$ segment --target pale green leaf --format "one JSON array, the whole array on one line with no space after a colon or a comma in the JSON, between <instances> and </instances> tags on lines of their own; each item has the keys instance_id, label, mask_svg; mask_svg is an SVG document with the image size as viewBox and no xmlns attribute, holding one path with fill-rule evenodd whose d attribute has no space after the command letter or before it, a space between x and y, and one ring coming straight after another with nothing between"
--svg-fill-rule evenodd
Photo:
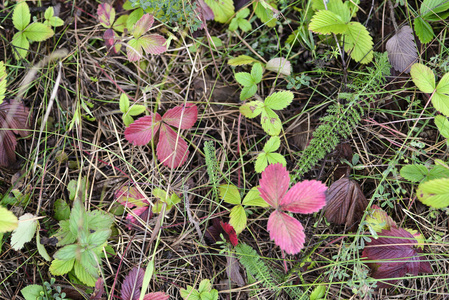
<instances>
[{"instance_id":1,"label":"pale green leaf","mask_svg":"<svg viewBox=\"0 0 449 300\"><path fill-rule=\"evenodd\" d=\"M415 85L419 88L419 90L425 93L433 93L433 92L435 88L435 76L431 69L428 67L424 65L419 63L416 63L411 67L410 74Z\"/></svg>"},{"instance_id":2,"label":"pale green leaf","mask_svg":"<svg viewBox=\"0 0 449 300\"><path fill-rule=\"evenodd\" d=\"M258 187L253 187L246 195L243 200L242 203L243 205L248 206L268 207L269 207L269 205L260 195L260 191L259 193Z\"/></svg>"},{"instance_id":3,"label":"pale green leaf","mask_svg":"<svg viewBox=\"0 0 449 300\"><path fill-rule=\"evenodd\" d=\"M343 4L342 0L330 0L327 4L327 9L332 12L339 16L343 22L347 23L350 22L351 18L351 14L349 8L345 5Z\"/></svg>"},{"instance_id":4,"label":"pale green leaf","mask_svg":"<svg viewBox=\"0 0 449 300\"><path fill-rule=\"evenodd\" d=\"M99 230L94 232L89 235L88 239L89 247L98 247L106 243L111 234L111 230L109 229L105 229L107 230Z\"/></svg>"},{"instance_id":5,"label":"pale green leaf","mask_svg":"<svg viewBox=\"0 0 449 300\"><path fill-rule=\"evenodd\" d=\"M210 292L212 288L212 285L209 279L203 279L200 283L198 288L198 292L201 293L206 292Z\"/></svg>"},{"instance_id":6,"label":"pale green leaf","mask_svg":"<svg viewBox=\"0 0 449 300\"><path fill-rule=\"evenodd\" d=\"M282 74L288 76L292 75L291 74L291 66L290 62L286 59L282 57L278 58L275 58L271 59L267 62L266 67L267 70Z\"/></svg>"},{"instance_id":7,"label":"pale green leaf","mask_svg":"<svg viewBox=\"0 0 449 300\"><path fill-rule=\"evenodd\" d=\"M416 17L414 20L414 30L416 34L421 42L422 43L428 43L433 39L434 35L433 29L432 29L431 25L420 17Z\"/></svg>"},{"instance_id":8,"label":"pale green leaf","mask_svg":"<svg viewBox=\"0 0 449 300\"><path fill-rule=\"evenodd\" d=\"M79 254L81 248L82 247L76 244L72 244L70 245L65 246L59 250L54 254L54 258L60 260L68 261L76 258L77 254Z\"/></svg>"},{"instance_id":9,"label":"pale green leaf","mask_svg":"<svg viewBox=\"0 0 449 300\"><path fill-rule=\"evenodd\" d=\"M134 122L134 120L131 116L127 114L123 114L122 117L123 123L124 121L125 126L128 126Z\"/></svg>"},{"instance_id":10,"label":"pale green leaf","mask_svg":"<svg viewBox=\"0 0 449 300\"><path fill-rule=\"evenodd\" d=\"M434 120L437 127L441 135L447 139L449 139L449 122L447 118L441 115L437 115Z\"/></svg>"},{"instance_id":11,"label":"pale green leaf","mask_svg":"<svg viewBox=\"0 0 449 300\"><path fill-rule=\"evenodd\" d=\"M279 153L268 153L267 155L268 163L271 164L281 163L284 166L286 166L287 163L284 157L284 156Z\"/></svg>"},{"instance_id":12,"label":"pale green leaf","mask_svg":"<svg viewBox=\"0 0 449 300\"><path fill-rule=\"evenodd\" d=\"M132 116L136 116L141 114L145 112L146 111L146 107L142 105L139 105L135 104L130 107L128 111L128 114Z\"/></svg>"},{"instance_id":13,"label":"pale green leaf","mask_svg":"<svg viewBox=\"0 0 449 300\"><path fill-rule=\"evenodd\" d=\"M29 213L27 213L19 217L19 221L18 226L13 232L11 236L11 245L14 250L19 250L23 248L24 244L30 241L34 236L38 224L35 216Z\"/></svg>"},{"instance_id":14,"label":"pale green leaf","mask_svg":"<svg viewBox=\"0 0 449 300\"><path fill-rule=\"evenodd\" d=\"M44 13L44 18L48 20L52 17L54 16L54 8L50 6L50 7L47 8Z\"/></svg>"},{"instance_id":15,"label":"pale green leaf","mask_svg":"<svg viewBox=\"0 0 449 300\"><path fill-rule=\"evenodd\" d=\"M79 280L85 284L86 285L92 287L94 287L97 279L87 272L86 268L82 264L77 261L76 261L74 265L74 268L75 274Z\"/></svg>"},{"instance_id":16,"label":"pale green leaf","mask_svg":"<svg viewBox=\"0 0 449 300\"><path fill-rule=\"evenodd\" d=\"M22 31L23 30L29 25L31 18L31 16L28 4L24 1L19 3L15 6L12 18L13 20L14 27L18 30Z\"/></svg>"},{"instance_id":17,"label":"pale green leaf","mask_svg":"<svg viewBox=\"0 0 449 300\"><path fill-rule=\"evenodd\" d=\"M257 173L262 173L268 165L268 162L267 155L264 151L263 153L260 153L257 157L254 168Z\"/></svg>"},{"instance_id":18,"label":"pale green leaf","mask_svg":"<svg viewBox=\"0 0 449 300\"><path fill-rule=\"evenodd\" d=\"M75 261L75 267L79 261L84 268L84 269L87 273L94 277L98 277L98 271L99 273L98 266L98 259L94 251L100 253L100 249L92 249L94 250L86 249L88 250L81 251L81 258Z\"/></svg>"},{"instance_id":19,"label":"pale green leaf","mask_svg":"<svg viewBox=\"0 0 449 300\"><path fill-rule=\"evenodd\" d=\"M241 203L241 197L238 189L235 185L229 184L224 184L219 186L219 194L221 199L228 203L232 204L237 205Z\"/></svg>"},{"instance_id":20,"label":"pale green leaf","mask_svg":"<svg viewBox=\"0 0 449 300\"><path fill-rule=\"evenodd\" d=\"M141 45L138 40L134 39L131 39L127 44L127 48L126 46L128 60L131 62L140 60L142 58L142 54L143 50Z\"/></svg>"},{"instance_id":21,"label":"pale green leaf","mask_svg":"<svg viewBox=\"0 0 449 300\"><path fill-rule=\"evenodd\" d=\"M191 286L187 286L187 289L180 288L180 294L183 299L188 300L201 300L199 292L196 290Z\"/></svg>"},{"instance_id":22,"label":"pale green leaf","mask_svg":"<svg viewBox=\"0 0 449 300\"><path fill-rule=\"evenodd\" d=\"M418 199L424 204L436 208L444 208L449 206L449 178L444 178L442 179L437 179L421 183L418 187L417 191Z\"/></svg>"},{"instance_id":23,"label":"pale green leaf","mask_svg":"<svg viewBox=\"0 0 449 300\"><path fill-rule=\"evenodd\" d=\"M11 212L4 207L0 205L0 233L2 233L12 231L18 227L18 220L16 216Z\"/></svg>"},{"instance_id":24,"label":"pale green leaf","mask_svg":"<svg viewBox=\"0 0 449 300\"><path fill-rule=\"evenodd\" d=\"M259 101L251 101L253 102L246 103L240 106L240 113L246 117L249 118L253 118L261 114L263 106L264 106L263 102Z\"/></svg>"},{"instance_id":25,"label":"pale green leaf","mask_svg":"<svg viewBox=\"0 0 449 300\"><path fill-rule=\"evenodd\" d=\"M252 75L246 72L240 72L235 74L235 77L238 83L244 86L251 86L255 83L253 78Z\"/></svg>"},{"instance_id":26,"label":"pale green leaf","mask_svg":"<svg viewBox=\"0 0 449 300\"><path fill-rule=\"evenodd\" d=\"M130 103L128 96L124 93L122 93L120 97L119 103L120 111L125 114L128 112Z\"/></svg>"},{"instance_id":27,"label":"pale green leaf","mask_svg":"<svg viewBox=\"0 0 449 300\"><path fill-rule=\"evenodd\" d=\"M369 33L365 26L358 22L350 22L346 31L344 34L344 46L346 52L351 52L351 58L360 63L365 64L370 63L373 58L373 43L372 38Z\"/></svg>"},{"instance_id":28,"label":"pale green leaf","mask_svg":"<svg viewBox=\"0 0 449 300\"><path fill-rule=\"evenodd\" d=\"M250 13L250 10L247 8L242 8L244 9L239 10L236 15L236 18L244 19L248 17Z\"/></svg>"},{"instance_id":29,"label":"pale green leaf","mask_svg":"<svg viewBox=\"0 0 449 300\"><path fill-rule=\"evenodd\" d=\"M444 178L449 178L449 169L445 164L443 165L435 165L429 172L426 179L429 180ZM435 160L435 162L436 164L437 160Z\"/></svg>"},{"instance_id":30,"label":"pale green leaf","mask_svg":"<svg viewBox=\"0 0 449 300\"><path fill-rule=\"evenodd\" d=\"M113 25L113 29L118 32L123 32L126 27L126 24L128 19L128 15L122 15L115 21Z\"/></svg>"},{"instance_id":31,"label":"pale green leaf","mask_svg":"<svg viewBox=\"0 0 449 300\"><path fill-rule=\"evenodd\" d=\"M210 7L213 12L215 17L214 16L215 21L222 23L225 23L233 16L234 12L234 7L233 0L204 0L205 3Z\"/></svg>"},{"instance_id":32,"label":"pale green leaf","mask_svg":"<svg viewBox=\"0 0 449 300\"><path fill-rule=\"evenodd\" d=\"M406 165L400 169L400 174L403 178L412 182L418 182L424 179L428 173L428 170L426 166L419 164L415 164L411 165Z\"/></svg>"},{"instance_id":33,"label":"pale green leaf","mask_svg":"<svg viewBox=\"0 0 449 300\"><path fill-rule=\"evenodd\" d=\"M278 150L280 146L280 137L278 136L272 136L266 143L263 148L263 150L265 153L274 152Z\"/></svg>"},{"instance_id":34,"label":"pale green leaf","mask_svg":"<svg viewBox=\"0 0 449 300\"><path fill-rule=\"evenodd\" d=\"M54 31L48 26L42 23L37 22L29 25L23 32L24 35L31 41L35 41L40 42L45 40L53 36L54 35Z\"/></svg>"},{"instance_id":35,"label":"pale green leaf","mask_svg":"<svg viewBox=\"0 0 449 300\"><path fill-rule=\"evenodd\" d=\"M141 8L137 8L139 9L136 9L132 12L131 12L126 20L126 27L128 30L128 32L132 32L134 26L137 22L143 16L144 12Z\"/></svg>"},{"instance_id":36,"label":"pale green leaf","mask_svg":"<svg viewBox=\"0 0 449 300\"><path fill-rule=\"evenodd\" d=\"M310 300L316 300L325 299L326 290L326 286L324 285L319 285L315 287L315 288L310 295Z\"/></svg>"},{"instance_id":37,"label":"pale green leaf","mask_svg":"<svg viewBox=\"0 0 449 300\"><path fill-rule=\"evenodd\" d=\"M261 118L261 123L262 127L266 133L273 136L274 135L279 135L281 131L282 127L282 124L278 116L274 111L267 107L264 107L264 109L262 109Z\"/></svg>"},{"instance_id":38,"label":"pale green leaf","mask_svg":"<svg viewBox=\"0 0 449 300\"><path fill-rule=\"evenodd\" d=\"M56 275L58 276L63 275L71 271L73 267L75 260L76 259L66 260L68 261L64 260L54 259L51 264L51 265L49 269L51 274Z\"/></svg>"},{"instance_id":39,"label":"pale green leaf","mask_svg":"<svg viewBox=\"0 0 449 300\"><path fill-rule=\"evenodd\" d=\"M41 285L32 284L27 286L21 290L22 295L24 296L25 300L34 300L39 299L40 293L43 292L44 292L44 287Z\"/></svg>"},{"instance_id":40,"label":"pale green leaf","mask_svg":"<svg viewBox=\"0 0 449 300\"><path fill-rule=\"evenodd\" d=\"M228 61L228 64L231 66L239 66L244 65L251 64L255 62L258 62L258 60L246 55L240 55L240 56L233 58Z\"/></svg>"},{"instance_id":41,"label":"pale green leaf","mask_svg":"<svg viewBox=\"0 0 449 300\"><path fill-rule=\"evenodd\" d=\"M348 29L348 25L342 20L340 16L337 15L333 12L326 10L319 10L313 17L309 25L309 30L318 33L324 34L328 34L333 33L340 34L344 33Z\"/></svg>"},{"instance_id":42,"label":"pale green leaf","mask_svg":"<svg viewBox=\"0 0 449 300\"><path fill-rule=\"evenodd\" d=\"M436 93L434 93L434 94L431 101L435 109L436 109L446 116L449 116L449 96L444 94Z\"/></svg>"},{"instance_id":43,"label":"pale green leaf","mask_svg":"<svg viewBox=\"0 0 449 300\"><path fill-rule=\"evenodd\" d=\"M30 45L28 40L23 33L24 32L19 32L14 35L12 40L12 44L14 47L13 52L16 59L17 60L21 59L26 57Z\"/></svg>"},{"instance_id":44,"label":"pale green leaf","mask_svg":"<svg viewBox=\"0 0 449 300\"><path fill-rule=\"evenodd\" d=\"M246 213L242 205L237 205L232 208L230 215L230 222L229 220L230 225L232 225L235 230L237 235L241 233L246 227L247 222L247 218Z\"/></svg>"},{"instance_id":45,"label":"pale green leaf","mask_svg":"<svg viewBox=\"0 0 449 300\"><path fill-rule=\"evenodd\" d=\"M2 62L4 61L0 61L0 104L2 103L5 96L6 90L6 86L7 82L6 77L7 75L4 63Z\"/></svg>"},{"instance_id":46,"label":"pale green leaf","mask_svg":"<svg viewBox=\"0 0 449 300\"><path fill-rule=\"evenodd\" d=\"M239 19L238 21L238 25L241 30L245 32L247 32L251 30L252 28L251 23L245 19Z\"/></svg>"},{"instance_id":47,"label":"pale green leaf","mask_svg":"<svg viewBox=\"0 0 449 300\"><path fill-rule=\"evenodd\" d=\"M155 271L154 255L149 262L145 271L143 280L142 285L141 294L140 292L139 300L143 300L145 296L147 290L152 277Z\"/></svg>"},{"instance_id":48,"label":"pale green leaf","mask_svg":"<svg viewBox=\"0 0 449 300\"><path fill-rule=\"evenodd\" d=\"M264 6L261 1L255 1L253 4L254 11L256 15L263 23L269 27L274 27L276 24L277 19L276 18L274 12L277 8L274 1L272 1L264 0L264 1L267 5L271 6L271 10L269 7L264 7Z\"/></svg>"},{"instance_id":49,"label":"pale green leaf","mask_svg":"<svg viewBox=\"0 0 449 300\"><path fill-rule=\"evenodd\" d=\"M436 88L436 91L441 94L449 94L449 73L446 73L441 79L438 84Z\"/></svg>"},{"instance_id":50,"label":"pale green leaf","mask_svg":"<svg viewBox=\"0 0 449 300\"><path fill-rule=\"evenodd\" d=\"M271 109L276 110L281 110L287 107L292 101L294 97L293 93L289 91L279 91L281 92L276 92L266 98L264 102L265 106Z\"/></svg>"},{"instance_id":51,"label":"pale green leaf","mask_svg":"<svg viewBox=\"0 0 449 300\"><path fill-rule=\"evenodd\" d=\"M47 251L44 245L41 244L40 239L39 231L37 231L36 236L36 245L39 253L46 261L50 262L52 260Z\"/></svg>"},{"instance_id":52,"label":"pale green leaf","mask_svg":"<svg viewBox=\"0 0 449 300\"><path fill-rule=\"evenodd\" d=\"M245 100L253 96L257 91L257 86L254 84L250 86L245 86L242 90L240 96L240 100Z\"/></svg>"},{"instance_id":53,"label":"pale green leaf","mask_svg":"<svg viewBox=\"0 0 449 300\"><path fill-rule=\"evenodd\" d=\"M51 27L57 27L62 26L64 25L64 21L60 18L55 16L53 17L52 17L48 20L45 21L44 24Z\"/></svg>"},{"instance_id":54,"label":"pale green leaf","mask_svg":"<svg viewBox=\"0 0 449 300\"><path fill-rule=\"evenodd\" d=\"M239 24L238 20L239 21L237 18L233 18L235 19L232 19L229 25L229 29L230 31L234 31L238 29L239 25Z\"/></svg>"},{"instance_id":55,"label":"pale green leaf","mask_svg":"<svg viewBox=\"0 0 449 300\"><path fill-rule=\"evenodd\" d=\"M167 192L167 191L164 190L159 188L155 188L152 190L152 194L161 201L165 203L169 203L168 202L167 200L169 196Z\"/></svg>"},{"instance_id":56,"label":"pale green leaf","mask_svg":"<svg viewBox=\"0 0 449 300\"><path fill-rule=\"evenodd\" d=\"M252 67L251 71L251 75L253 83L257 84L261 82L263 74L263 69L261 64L257 62Z\"/></svg>"}]
</instances>

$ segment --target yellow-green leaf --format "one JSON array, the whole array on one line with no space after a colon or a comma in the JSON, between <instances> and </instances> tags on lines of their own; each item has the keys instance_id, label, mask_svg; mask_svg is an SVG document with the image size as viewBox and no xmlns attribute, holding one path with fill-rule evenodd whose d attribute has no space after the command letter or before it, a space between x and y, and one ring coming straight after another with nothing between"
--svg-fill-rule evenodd
<instances>
[{"instance_id":1,"label":"yellow-green leaf","mask_svg":"<svg viewBox=\"0 0 449 300\"><path fill-rule=\"evenodd\" d=\"M0 205L0 233L9 232L7 231L12 231L18 227L18 220L16 216L11 212L4 207Z\"/></svg>"},{"instance_id":2,"label":"yellow-green leaf","mask_svg":"<svg viewBox=\"0 0 449 300\"><path fill-rule=\"evenodd\" d=\"M253 187L247 194L244 198L242 204L246 206L252 206L265 207L269 207L269 205L260 195L260 191L259 193L258 187Z\"/></svg>"},{"instance_id":3,"label":"yellow-green leaf","mask_svg":"<svg viewBox=\"0 0 449 300\"><path fill-rule=\"evenodd\" d=\"M258 60L246 55L240 55L240 56L233 58L228 61L228 64L231 66L238 66L251 64L255 62L258 62Z\"/></svg>"},{"instance_id":4,"label":"yellow-green leaf","mask_svg":"<svg viewBox=\"0 0 449 300\"><path fill-rule=\"evenodd\" d=\"M213 12L215 17L215 21L223 23L225 23L233 16L234 12L234 5L232 0L204 0L205 3L210 7Z\"/></svg>"},{"instance_id":5,"label":"yellow-green leaf","mask_svg":"<svg viewBox=\"0 0 449 300\"><path fill-rule=\"evenodd\" d=\"M235 230L237 235L241 233L246 227L247 222L247 218L246 213L242 205L236 205L236 206L232 208L230 215L230 219L229 223L232 225Z\"/></svg>"},{"instance_id":6,"label":"yellow-green leaf","mask_svg":"<svg viewBox=\"0 0 449 300\"><path fill-rule=\"evenodd\" d=\"M425 93L432 93L435 89L435 76L431 69L428 67L422 64L418 63L415 63L411 68L410 74L414 83L419 89L420 90Z\"/></svg>"},{"instance_id":7,"label":"yellow-green leaf","mask_svg":"<svg viewBox=\"0 0 449 300\"><path fill-rule=\"evenodd\" d=\"M15 6L12 18L13 19L13 23L15 28L21 31L25 29L28 25L30 23L31 17L31 16L28 4L24 1L19 3Z\"/></svg>"},{"instance_id":8,"label":"yellow-green leaf","mask_svg":"<svg viewBox=\"0 0 449 300\"><path fill-rule=\"evenodd\" d=\"M418 187L417 192L418 198L422 203L435 208L444 208L449 206L449 178L443 178L441 179L436 179L421 183Z\"/></svg>"},{"instance_id":9,"label":"yellow-green leaf","mask_svg":"<svg viewBox=\"0 0 449 300\"><path fill-rule=\"evenodd\" d=\"M219 186L219 192L220 198L224 200L227 203L237 205L241 203L241 199L240 194L238 189L235 185L229 184L224 184Z\"/></svg>"},{"instance_id":10,"label":"yellow-green leaf","mask_svg":"<svg viewBox=\"0 0 449 300\"><path fill-rule=\"evenodd\" d=\"M29 43L23 32L19 32L14 35L12 40L12 44L14 47L13 52L16 59L17 60L19 60L26 57L29 47Z\"/></svg>"},{"instance_id":11,"label":"yellow-green leaf","mask_svg":"<svg viewBox=\"0 0 449 300\"><path fill-rule=\"evenodd\" d=\"M42 23L37 22L29 25L23 32L24 35L32 42L32 41L36 41L40 42L45 40L53 36L54 35L54 31L48 26Z\"/></svg>"},{"instance_id":12,"label":"yellow-green leaf","mask_svg":"<svg viewBox=\"0 0 449 300\"><path fill-rule=\"evenodd\" d=\"M347 29L344 34L345 50L347 52L351 52L351 58L360 63L365 64L370 63L373 58L373 43L372 38L369 33L365 26L358 22L350 22Z\"/></svg>"}]
</instances>

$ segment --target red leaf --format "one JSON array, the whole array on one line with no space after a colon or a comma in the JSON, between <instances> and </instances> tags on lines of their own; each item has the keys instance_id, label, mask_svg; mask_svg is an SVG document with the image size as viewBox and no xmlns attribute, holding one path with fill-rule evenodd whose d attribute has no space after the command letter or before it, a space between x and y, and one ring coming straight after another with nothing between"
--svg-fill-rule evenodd
<instances>
[{"instance_id":1,"label":"red leaf","mask_svg":"<svg viewBox=\"0 0 449 300\"><path fill-rule=\"evenodd\" d=\"M233 246L237 246L238 242L238 240L236 232L233 227L233 226L228 223L219 222L222 228L225 232L227 234L227 238L226 238Z\"/></svg>"},{"instance_id":2,"label":"red leaf","mask_svg":"<svg viewBox=\"0 0 449 300\"><path fill-rule=\"evenodd\" d=\"M169 295L164 294L166 293L160 292L153 292L155 293L150 293L145 295L143 299L146 300L165 300L169 299Z\"/></svg>"},{"instance_id":3,"label":"red leaf","mask_svg":"<svg viewBox=\"0 0 449 300\"><path fill-rule=\"evenodd\" d=\"M287 193L282 199L280 203L280 208L283 210L298 213L306 214L316 212L326 205L326 200L325 193L327 189L325 185L318 181L314 180L310 181L306 180L295 184Z\"/></svg>"},{"instance_id":4,"label":"red leaf","mask_svg":"<svg viewBox=\"0 0 449 300\"><path fill-rule=\"evenodd\" d=\"M163 52L167 51L166 40L163 36L156 34L153 34L149 35L143 36L139 38L139 42L141 46L145 51L147 54L151 54L155 55L165 53Z\"/></svg>"},{"instance_id":5,"label":"red leaf","mask_svg":"<svg viewBox=\"0 0 449 300\"><path fill-rule=\"evenodd\" d=\"M162 120L161 116L157 113L152 113L151 115L145 116L138 119L128 127L126 128L124 133L127 140L131 143L135 145L144 145L150 142L151 140L157 132L161 124L160 121Z\"/></svg>"},{"instance_id":6,"label":"red leaf","mask_svg":"<svg viewBox=\"0 0 449 300\"><path fill-rule=\"evenodd\" d=\"M112 50L114 53L118 53L116 51L116 47L113 46L116 44L116 40L120 37L118 35L113 29L109 28L104 33L103 38L105 42L105 44L108 50Z\"/></svg>"},{"instance_id":7,"label":"red leaf","mask_svg":"<svg viewBox=\"0 0 449 300\"><path fill-rule=\"evenodd\" d=\"M95 284L95 288L94 291L89 298L91 300L98 300L102 299L102 295L104 294L104 282L102 277L98 278Z\"/></svg>"},{"instance_id":8,"label":"red leaf","mask_svg":"<svg viewBox=\"0 0 449 300\"><path fill-rule=\"evenodd\" d=\"M160 129L159 138L159 142L156 150L158 159L162 162L162 164L171 168L176 168L183 164L187 159L189 153L187 144L185 140L180 136L171 128L167 125L162 123ZM132 126L133 124L129 125Z\"/></svg>"},{"instance_id":9,"label":"red leaf","mask_svg":"<svg viewBox=\"0 0 449 300\"><path fill-rule=\"evenodd\" d=\"M140 289L143 283L144 275L144 269L139 269L135 266L128 274L125 278L122 284L121 291L121 296L122 300L135 300L139 299L140 293Z\"/></svg>"},{"instance_id":10,"label":"red leaf","mask_svg":"<svg viewBox=\"0 0 449 300\"><path fill-rule=\"evenodd\" d=\"M289 185L290 180L288 171L286 169L282 164L278 163L279 164L269 165L262 174L260 182L260 186L258 189L262 198L270 205L274 208L278 208L281 200L287 192Z\"/></svg>"},{"instance_id":11,"label":"red leaf","mask_svg":"<svg viewBox=\"0 0 449 300\"><path fill-rule=\"evenodd\" d=\"M177 128L184 129L190 129L194 125L197 120L198 112L197 106L196 106L191 103L188 103L184 106L177 106L169 110L163 115L162 119L164 123L168 124Z\"/></svg>"},{"instance_id":12,"label":"red leaf","mask_svg":"<svg viewBox=\"0 0 449 300\"><path fill-rule=\"evenodd\" d=\"M282 212L275 210L270 216L268 222L267 228L270 233L271 240L274 240L277 245L288 254L294 254L299 253L303 246L305 239L304 229L300 222L296 219Z\"/></svg>"},{"instance_id":13,"label":"red leaf","mask_svg":"<svg viewBox=\"0 0 449 300\"><path fill-rule=\"evenodd\" d=\"M372 277L378 279L390 279L385 282L378 283L378 287L390 287L390 285L395 283L399 280L389 278L402 277L406 274L418 275L419 272L431 272L431 270L429 262L423 261L423 257L419 256L420 250L415 248L418 244L415 238L407 231L401 228L397 228L391 227L391 230L383 230L379 235L379 239L373 239L369 244L368 242L361 255L369 260L375 261L368 264L372 270Z\"/></svg>"}]
</instances>

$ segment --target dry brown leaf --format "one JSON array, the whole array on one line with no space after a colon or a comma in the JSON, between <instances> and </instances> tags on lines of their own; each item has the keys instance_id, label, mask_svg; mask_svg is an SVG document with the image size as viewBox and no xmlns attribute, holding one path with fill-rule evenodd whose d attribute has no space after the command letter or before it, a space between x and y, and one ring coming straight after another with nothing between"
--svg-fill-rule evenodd
<instances>
[{"instance_id":1,"label":"dry brown leaf","mask_svg":"<svg viewBox=\"0 0 449 300\"><path fill-rule=\"evenodd\" d=\"M325 208L325 215L329 222L332 222L338 224L345 224L348 229L352 227L359 222L368 204L368 203L358 183L347 178L343 178L331 184L326 193L326 198L327 204Z\"/></svg>"},{"instance_id":2,"label":"dry brown leaf","mask_svg":"<svg viewBox=\"0 0 449 300\"><path fill-rule=\"evenodd\" d=\"M246 284L244 279L241 273L241 269L238 261L234 254L231 254L226 257L227 259L226 268L226 272L230 280L235 283L240 287L245 285Z\"/></svg>"},{"instance_id":3,"label":"dry brown leaf","mask_svg":"<svg viewBox=\"0 0 449 300\"><path fill-rule=\"evenodd\" d=\"M398 30L396 34L390 38L386 44L386 49L388 53L389 60L394 69L400 72L406 73L410 73L410 69L413 63L417 61L418 55L415 43L413 32L410 26L404 26Z\"/></svg>"}]
</instances>

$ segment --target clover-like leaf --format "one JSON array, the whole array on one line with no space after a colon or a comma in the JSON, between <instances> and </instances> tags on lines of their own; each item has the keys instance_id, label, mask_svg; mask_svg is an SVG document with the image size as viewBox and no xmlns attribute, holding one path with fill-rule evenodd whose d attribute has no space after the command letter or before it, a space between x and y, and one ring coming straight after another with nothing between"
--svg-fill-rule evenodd
<instances>
[{"instance_id":1,"label":"clover-like leaf","mask_svg":"<svg viewBox=\"0 0 449 300\"><path fill-rule=\"evenodd\" d=\"M12 17L14 27L18 30L21 31L25 29L29 24L31 19L31 16L28 4L24 1L17 4L14 9Z\"/></svg>"}]
</instances>

